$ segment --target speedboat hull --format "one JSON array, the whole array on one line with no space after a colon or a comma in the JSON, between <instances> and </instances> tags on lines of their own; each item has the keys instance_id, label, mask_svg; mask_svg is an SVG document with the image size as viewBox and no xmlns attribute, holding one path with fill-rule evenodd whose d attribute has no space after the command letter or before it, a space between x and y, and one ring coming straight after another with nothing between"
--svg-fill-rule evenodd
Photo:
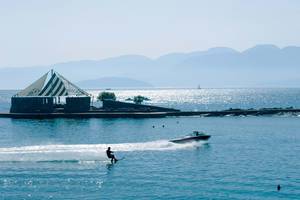
<instances>
[{"instance_id":1,"label":"speedboat hull","mask_svg":"<svg viewBox=\"0 0 300 200\"><path fill-rule=\"evenodd\" d=\"M184 143L198 141L206 141L212 136L208 135L201 135L199 136L194 136L182 138L170 140L170 142L177 143Z\"/></svg>"}]
</instances>

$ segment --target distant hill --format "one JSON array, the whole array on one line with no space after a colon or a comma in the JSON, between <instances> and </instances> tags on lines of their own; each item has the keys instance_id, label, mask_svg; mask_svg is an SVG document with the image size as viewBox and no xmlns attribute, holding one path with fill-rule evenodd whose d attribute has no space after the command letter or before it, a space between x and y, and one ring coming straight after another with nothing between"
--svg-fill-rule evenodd
<instances>
[{"instance_id":1,"label":"distant hill","mask_svg":"<svg viewBox=\"0 0 300 200\"><path fill-rule=\"evenodd\" d=\"M98 60L88 60L60 63L49 66L42 66L15 68L0 68L0 88L4 89L17 88L23 88L45 73L50 69L53 68L70 80L74 82L79 82L85 80L95 80L101 77L122 77L130 79L143 81L156 87L195 87L200 84L203 87L300 87L300 47L292 46L282 48L272 45L258 45L241 52L237 51L231 48L223 47L212 48L205 51L198 51L187 53L171 53L160 57L156 59L152 59L139 55L128 55Z\"/></svg>"},{"instance_id":2,"label":"distant hill","mask_svg":"<svg viewBox=\"0 0 300 200\"><path fill-rule=\"evenodd\" d=\"M120 77L106 77L102 78L82 81L75 83L80 87L90 89L109 88L145 88L152 87L152 85L146 82L128 78Z\"/></svg>"}]
</instances>

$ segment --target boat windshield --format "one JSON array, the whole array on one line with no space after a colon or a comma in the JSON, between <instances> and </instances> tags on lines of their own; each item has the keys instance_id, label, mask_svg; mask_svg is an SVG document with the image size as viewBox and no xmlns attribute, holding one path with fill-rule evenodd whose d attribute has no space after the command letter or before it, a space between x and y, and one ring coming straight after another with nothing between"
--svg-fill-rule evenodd
<instances>
[{"instance_id":1,"label":"boat windshield","mask_svg":"<svg viewBox=\"0 0 300 200\"><path fill-rule=\"evenodd\" d=\"M205 133L201 131L194 131L189 135L192 136L198 136L205 135Z\"/></svg>"}]
</instances>

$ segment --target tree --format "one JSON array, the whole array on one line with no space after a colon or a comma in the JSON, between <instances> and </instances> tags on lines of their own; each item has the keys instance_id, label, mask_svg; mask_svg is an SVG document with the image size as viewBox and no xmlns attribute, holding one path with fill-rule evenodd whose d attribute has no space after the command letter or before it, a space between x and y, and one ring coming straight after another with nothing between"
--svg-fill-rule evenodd
<instances>
[{"instance_id":1,"label":"tree","mask_svg":"<svg viewBox=\"0 0 300 200\"><path fill-rule=\"evenodd\" d=\"M116 97L114 93L112 92L104 92L106 91L99 93L98 97L97 95L97 100L100 101L109 100L116 101Z\"/></svg>"},{"instance_id":2,"label":"tree","mask_svg":"<svg viewBox=\"0 0 300 200\"><path fill-rule=\"evenodd\" d=\"M133 101L134 103L139 104L140 104L144 101L149 101L150 99L146 97L139 95L138 96L134 96Z\"/></svg>"}]
</instances>

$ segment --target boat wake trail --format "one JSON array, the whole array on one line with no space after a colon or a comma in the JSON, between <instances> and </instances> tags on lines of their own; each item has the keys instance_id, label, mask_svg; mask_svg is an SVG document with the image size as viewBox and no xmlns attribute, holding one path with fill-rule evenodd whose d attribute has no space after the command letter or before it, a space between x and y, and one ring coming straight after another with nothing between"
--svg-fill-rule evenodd
<instances>
[{"instance_id":1,"label":"boat wake trail","mask_svg":"<svg viewBox=\"0 0 300 200\"><path fill-rule=\"evenodd\" d=\"M105 152L109 145L113 150L117 152L144 151L158 151L175 150L195 147L199 146L204 143L198 142L194 142L183 144L177 144L170 142L166 140L159 140L155 141L140 143L131 143L109 144L91 144L69 145L48 145L28 146L18 147L0 148L0 162L14 162L31 161L35 162L44 161L90 161L107 160Z\"/></svg>"}]
</instances>

